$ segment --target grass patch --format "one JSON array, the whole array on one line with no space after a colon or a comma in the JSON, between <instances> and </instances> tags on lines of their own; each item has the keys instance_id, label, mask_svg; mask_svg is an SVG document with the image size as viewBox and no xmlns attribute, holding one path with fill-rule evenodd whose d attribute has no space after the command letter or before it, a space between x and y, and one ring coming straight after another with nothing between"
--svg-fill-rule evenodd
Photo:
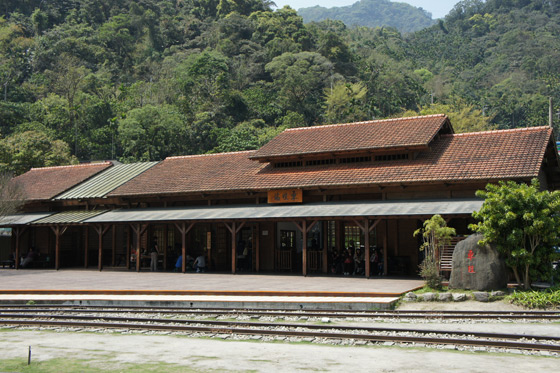
<instances>
[{"instance_id":1,"label":"grass patch","mask_svg":"<svg viewBox=\"0 0 560 373\"><path fill-rule=\"evenodd\" d=\"M556 288L552 288L548 289L536 291L532 290L525 291L515 290L513 294L506 296L506 300L513 304L532 309L539 309L556 308L560 307L560 289Z\"/></svg>"},{"instance_id":2,"label":"grass patch","mask_svg":"<svg viewBox=\"0 0 560 373\"><path fill-rule=\"evenodd\" d=\"M42 361L32 361L29 366L26 359L8 359L0 360L0 365L2 368L2 372L51 373L83 372L84 373L104 371L150 372L169 372L173 373L186 372L200 372L200 369L193 369L187 366L182 366L174 364L162 363L145 363L141 364L123 363L116 362L113 364L107 361L87 360L64 358L58 358Z\"/></svg>"}]
</instances>

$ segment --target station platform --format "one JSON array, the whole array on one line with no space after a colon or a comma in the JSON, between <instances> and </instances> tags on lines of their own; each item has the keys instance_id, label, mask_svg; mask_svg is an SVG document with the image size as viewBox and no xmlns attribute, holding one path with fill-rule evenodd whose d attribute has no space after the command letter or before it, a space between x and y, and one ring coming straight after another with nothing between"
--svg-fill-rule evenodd
<instances>
[{"instance_id":1,"label":"station platform","mask_svg":"<svg viewBox=\"0 0 560 373\"><path fill-rule=\"evenodd\" d=\"M402 294L422 286L424 281L413 279L380 277L368 279L363 277L313 276L266 274L174 273L165 272L101 271L88 269L48 270L25 270L3 269L0 273L0 303L24 304L30 301L39 303L86 305L135 305L204 308L245 308L270 309L275 308L298 309L345 309L349 310L390 309Z\"/></svg>"}]
</instances>

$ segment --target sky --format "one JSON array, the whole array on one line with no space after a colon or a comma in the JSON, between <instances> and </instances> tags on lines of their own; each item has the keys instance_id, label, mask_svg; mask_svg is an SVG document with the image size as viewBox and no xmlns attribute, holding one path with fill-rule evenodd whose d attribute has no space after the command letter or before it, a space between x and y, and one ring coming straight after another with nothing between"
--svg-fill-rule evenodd
<instances>
[{"instance_id":1,"label":"sky","mask_svg":"<svg viewBox=\"0 0 560 373\"><path fill-rule=\"evenodd\" d=\"M431 13L434 19L441 18L448 14L448 13L459 0L390 0L394 2L402 2L410 4L416 7L421 7L425 10ZM280 8L285 5L289 5L296 10L300 8L311 7L317 5L328 8L351 5L360 0L273 0L276 5Z\"/></svg>"}]
</instances>

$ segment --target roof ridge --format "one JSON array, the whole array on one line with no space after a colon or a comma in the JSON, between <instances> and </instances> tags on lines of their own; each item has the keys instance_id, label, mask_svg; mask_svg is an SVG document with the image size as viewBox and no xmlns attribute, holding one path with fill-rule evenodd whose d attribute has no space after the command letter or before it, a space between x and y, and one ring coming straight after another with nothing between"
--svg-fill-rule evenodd
<instances>
[{"instance_id":1,"label":"roof ridge","mask_svg":"<svg viewBox=\"0 0 560 373\"><path fill-rule=\"evenodd\" d=\"M35 170L58 169L65 168L85 167L92 166L96 166L106 164L104 165L112 164L112 162L108 161L101 161L103 162L91 163L86 163L71 165L54 166L42 167L31 168L30 171Z\"/></svg>"},{"instance_id":2,"label":"roof ridge","mask_svg":"<svg viewBox=\"0 0 560 373\"><path fill-rule=\"evenodd\" d=\"M211 156L226 155L239 154L248 153L252 153L256 151L257 150L248 150L244 151L228 152L216 153L198 154L192 155L174 156L166 157L165 160L178 159L188 158L203 157Z\"/></svg>"},{"instance_id":3,"label":"roof ridge","mask_svg":"<svg viewBox=\"0 0 560 373\"><path fill-rule=\"evenodd\" d=\"M309 130L311 129L324 128L328 127L328 128L348 126L354 125L367 124L383 123L388 122L393 122L409 120L424 119L440 117L444 118L447 117L446 114L430 114L432 115L418 116L407 117L397 118L393 118L377 120L363 121L346 123L334 124L328 124L316 126L306 127L290 128L285 130L286 132L289 131Z\"/></svg>"},{"instance_id":4,"label":"roof ridge","mask_svg":"<svg viewBox=\"0 0 560 373\"><path fill-rule=\"evenodd\" d=\"M455 134L447 134L441 135L444 137L463 137L476 135L487 134L503 133L512 132L518 132L533 131L547 129L551 129L551 126L536 126L534 127L516 128L510 129L496 130L482 131L474 132L470 132Z\"/></svg>"}]
</instances>

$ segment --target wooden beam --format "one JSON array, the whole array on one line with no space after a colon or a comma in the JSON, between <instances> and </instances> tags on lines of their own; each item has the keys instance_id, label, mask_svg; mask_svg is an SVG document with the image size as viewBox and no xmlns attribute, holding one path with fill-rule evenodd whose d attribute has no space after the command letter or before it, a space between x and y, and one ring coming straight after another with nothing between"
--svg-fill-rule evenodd
<instances>
[{"instance_id":1,"label":"wooden beam","mask_svg":"<svg viewBox=\"0 0 560 373\"><path fill-rule=\"evenodd\" d=\"M130 252L131 244L131 240L132 230L130 226L131 225L127 226L126 248L126 267L128 271L130 268L130 262L131 250Z\"/></svg>"},{"instance_id":2,"label":"wooden beam","mask_svg":"<svg viewBox=\"0 0 560 373\"><path fill-rule=\"evenodd\" d=\"M260 272L260 225L261 224L257 223L255 225L255 229L256 233L254 236L254 245L255 253L256 259L255 257L256 263L256 267L255 269L257 273Z\"/></svg>"},{"instance_id":3,"label":"wooden beam","mask_svg":"<svg viewBox=\"0 0 560 373\"><path fill-rule=\"evenodd\" d=\"M94 229L98 234L98 270L101 271L102 269L102 262L103 242L103 237L110 227L111 229L111 225L105 225L107 226L100 225L96 225L95 224Z\"/></svg>"},{"instance_id":4,"label":"wooden beam","mask_svg":"<svg viewBox=\"0 0 560 373\"><path fill-rule=\"evenodd\" d=\"M116 225L113 224L112 227L112 257L111 264L113 268L115 266L116 248Z\"/></svg>"},{"instance_id":5,"label":"wooden beam","mask_svg":"<svg viewBox=\"0 0 560 373\"><path fill-rule=\"evenodd\" d=\"M303 256L302 261L302 268L303 276L307 276L307 231L308 233L307 226L307 221L304 220L302 223L303 244L302 253Z\"/></svg>"},{"instance_id":6,"label":"wooden beam","mask_svg":"<svg viewBox=\"0 0 560 373\"><path fill-rule=\"evenodd\" d=\"M185 222L180 222L182 223L175 223L175 225L181 234L181 240L182 244L181 248L182 258L182 263L181 265L182 269L182 273L186 273L186 236L188 233L193 227L195 223L191 223L187 226Z\"/></svg>"},{"instance_id":7,"label":"wooden beam","mask_svg":"<svg viewBox=\"0 0 560 373\"><path fill-rule=\"evenodd\" d=\"M83 228L85 228L85 232L84 253L85 257L84 258L84 268L87 268L88 266L88 261L89 243L89 226L87 225Z\"/></svg>"},{"instance_id":8,"label":"wooden beam","mask_svg":"<svg viewBox=\"0 0 560 373\"><path fill-rule=\"evenodd\" d=\"M322 272L326 274L327 272L328 274L328 223L327 221L323 221L323 237L322 268Z\"/></svg>"},{"instance_id":9,"label":"wooden beam","mask_svg":"<svg viewBox=\"0 0 560 373\"><path fill-rule=\"evenodd\" d=\"M240 233L239 232L243 227L245 225L246 221L242 221L240 225L236 228L236 233Z\"/></svg>"},{"instance_id":10,"label":"wooden beam","mask_svg":"<svg viewBox=\"0 0 560 373\"><path fill-rule=\"evenodd\" d=\"M318 220L316 220L312 222L307 228L307 232L309 232L318 222Z\"/></svg>"},{"instance_id":11,"label":"wooden beam","mask_svg":"<svg viewBox=\"0 0 560 373\"><path fill-rule=\"evenodd\" d=\"M387 267L388 261L388 256L387 258L388 250L387 246L388 244L388 221L386 218L385 223L386 227L383 242L384 242L383 249L383 261L384 261L383 266L383 270L385 277L388 273L388 269Z\"/></svg>"},{"instance_id":12,"label":"wooden beam","mask_svg":"<svg viewBox=\"0 0 560 373\"><path fill-rule=\"evenodd\" d=\"M67 228L67 226L62 227L58 225L54 225L56 226L50 226L51 230L54 232L55 236L55 269L59 271L60 265L60 237L66 232Z\"/></svg>"},{"instance_id":13,"label":"wooden beam","mask_svg":"<svg viewBox=\"0 0 560 373\"><path fill-rule=\"evenodd\" d=\"M15 235L15 259L14 257L15 263L15 269L19 269L20 248L20 239L22 235L27 229L27 227L23 226L25 227L15 227L13 228Z\"/></svg>"},{"instance_id":14,"label":"wooden beam","mask_svg":"<svg viewBox=\"0 0 560 373\"><path fill-rule=\"evenodd\" d=\"M364 219L364 227L363 231L364 237L364 245L365 253L364 257L365 263L365 277L368 278L370 277L370 241L369 236L371 231L369 227L369 219L365 218L367 219Z\"/></svg>"}]
</instances>

